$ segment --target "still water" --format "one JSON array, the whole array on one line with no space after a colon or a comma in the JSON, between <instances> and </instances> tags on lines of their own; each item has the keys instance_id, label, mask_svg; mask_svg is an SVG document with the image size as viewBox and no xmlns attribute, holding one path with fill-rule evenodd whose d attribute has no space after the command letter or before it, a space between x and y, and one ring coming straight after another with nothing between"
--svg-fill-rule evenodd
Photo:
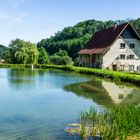
<instances>
[{"instance_id":1,"label":"still water","mask_svg":"<svg viewBox=\"0 0 140 140\"><path fill-rule=\"evenodd\" d=\"M85 76L78 74L71 73L59 71L47 70L38 70L30 71L32 70L6 69L0 69L0 140L28 140L26 139L35 140L70 140L76 138L68 135L64 130L67 126L67 124L76 123L78 120L78 116L81 111L86 110L93 106L98 110L102 109L104 107L109 107L115 104L136 103L140 103L140 89L131 85L116 84L108 80L104 80L94 77Z\"/></svg>"}]
</instances>

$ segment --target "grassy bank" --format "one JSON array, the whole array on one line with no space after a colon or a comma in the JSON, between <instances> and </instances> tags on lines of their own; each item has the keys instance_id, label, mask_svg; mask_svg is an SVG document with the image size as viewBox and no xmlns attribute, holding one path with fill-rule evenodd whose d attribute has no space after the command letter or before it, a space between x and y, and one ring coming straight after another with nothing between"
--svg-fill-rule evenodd
<instances>
[{"instance_id":1,"label":"grassy bank","mask_svg":"<svg viewBox=\"0 0 140 140\"><path fill-rule=\"evenodd\" d=\"M127 140L136 139L134 140L140 139L140 118L139 120L140 112L140 106L130 105L126 105L128 106L116 106L110 109L107 109L101 112L96 112L98 111L94 108L92 108L88 111L85 111L80 114L79 121L80 121L78 126L77 124L77 127L69 128L67 132L71 133L76 133L80 135L84 138L93 137L99 137L104 140Z\"/></svg>"},{"instance_id":2,"label":"grassy bank","mask_svg":"<svg viewBox=\"0 0 140 140\"><path fill-rule=\"evenodd\" d=\"M37 68L47 68L58 69L67 71L71 71L73 72L85 74L92 75L100 76L101 77L116 80L114 81L119 81L132 83L136 85L140 86L140 75L138 75L130 73L120 72L105 70L98 69L88 68L79 67L69 66L64 66L48 65L36 65Z\"/></svg>"},{"instance_id":3,"label":"grassy bank","mask_svg":"<svg viewBox=\"0 0 140 140\"><path fill-rule=\"evenodd\" d=\"M48 69L57 69L61 70L70 71L78 73L86 74L90 75L94 75L99 76L105 78L112 79L116 81L119 81L132 83L136 85L140 86L140 75L136 74L121 72L112 71L108 70L95 69L91 68L85 68L81 67L67 66L51 65L43 65L38 64L34 65L35 68ZM21 65L15 64L1 64L0 67L3 68L29 68L32 66L28 65L24 65L20 64Z\"/></svg>"}]
</instances>

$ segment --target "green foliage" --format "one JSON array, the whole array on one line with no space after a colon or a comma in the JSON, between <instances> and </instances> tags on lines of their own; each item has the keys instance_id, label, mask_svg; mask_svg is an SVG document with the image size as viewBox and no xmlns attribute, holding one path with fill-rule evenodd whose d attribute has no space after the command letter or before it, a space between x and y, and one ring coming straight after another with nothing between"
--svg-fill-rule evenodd
<instances>
[{"instance_id":1,"label":"green foliage","mask_svg":"<svg viewBox=\"0 0 140 140\"><path fill-rule=\"evenodd\" d=\"M72 63L72 59L70 58L65 50L61 50L60 48L59 52L58 52L53 55L49 57L50 61L51 64L60 65L67 65Z\"/></svg>"},{"instance_id":2,"label":"green foliage","mask_svg":"<svg viewBox=\"0 0 140 140\"><path fill-rule=\"evenodd\" d=\"M44 39L37 44L37 47L42 47L46 48L46 49L50 56L51 55L59 51L60 48L67 51L69 56L73 59L75 59L77 57L77 53L87 42L91 37L94 32L102 29L105 28L104 25L104 23L100 21L90 20L88 21L87 21L79 23L73 27L71 27L63 28L65 29L61 32L57 32L54 37L53 35L50 39Z\"/></svg>"},{"instance_id":3,"label":"green foliage","mask_svg":"<svg viewBox=\"0 0 140 140\"><path fill-rule=\"evenodd\" d=\"M7 50L8 50L8 48L2 45L0 45L0 59L5 59L5 55Z\"/></svg>"},{"instance_id":4,"label":"green foliage","mask_svg":"<svg viewBox=\"0 0 140 140\"><path fill-rule=\"evenodd\" d=\"M57 56L62 56L60 57L68 56L68 55L67 51L59 49L60 50L56 53L54 54Z\"/></svg>"},{"instance_id":5,"label":"green foliage","mask_svg":"<svg viewBox=\"0 0 140 140\"><path fill-rule=\"evenodd\" d=\"M101 112L97 113L97 111L94 107L87 111L82 112L79 119L83 129L83 127L84 127L88 128L83 132L83 130L80 131L81 135L86 134L83 136L90 136L94 137L98 134L99 135L100 133L101 138L105 140L113 140L118 139L125 140L129 136L133 136L139 133L140 131L140 118L139 120L140 112L140 106L130 105L127 105L123 106L117 106L110 108L112 109L107 109ZM90 134L89 132L88 130L90 130Z\"/></svg>"},{"instance_id":6,"label":"green foliage","mask_svg":"<svg viewBox=\"0 0 140 140\"><path fill-rule=\"evenodd\" d=\"M15 39L17 40L12 40L9 45L9 49L10 48L7 53L6 56L6 62L8 63L12 63L15 64L13 63L17 64L15 63L22 64L33 64L37 63L38 57L38 51L35 45L35 44L29 42L23 41L25 40Z\"/></svg>"},{"instance_id":7,"label":"green foliage","mask_svg":"<svg viewBox=\"0 0 140 140\"><path fill-rule=\"evenodd\" d=\"M77 57L76 59L75 57L74 64L72 65L77 66L79 65L79 57Z\"/></svg>"},{"instance_id":8,"label":"green foliage","mask_svg":"<svg viewBox=\"0 0 140 140\"><path fill-rule=\"evenodd\" d=\"M48 64L49 63L49 59L48 54L44 48L42 47L38 49L39 53L38 62L40 64Z\"/></svg>"},{"instance_id":9,"label":"green foliage","mask_svg":"<svg viewBox=\"0 0 140 140\"><path fill-rule=\"evenodd\" d=\"M136 19L131 21L131 22L134 27L135 27L139 34L140 34L140 18Z\"/></svg>"}]
</instances>

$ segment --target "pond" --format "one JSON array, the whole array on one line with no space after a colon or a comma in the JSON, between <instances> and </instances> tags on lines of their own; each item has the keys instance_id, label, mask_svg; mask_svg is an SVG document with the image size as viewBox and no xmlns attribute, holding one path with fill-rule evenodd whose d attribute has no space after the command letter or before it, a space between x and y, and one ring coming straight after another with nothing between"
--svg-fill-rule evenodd
<instances>
[{"instance_id":1,"label":"pond","mask_svg":"<svg viewBox=\"0 0 140 140\"><path fill-rule=\"evenodd\" d=\"M51 70L36 70L32 71L27 69L0 69L0 133L0 140L18 140L22 139L39 140L70 140L76 138L68 135L64 130L67 126L69 124L78 122L78 116L81 111L87 110L92 106L99 110L105 107L109 107L115 104L140 103L140 89L134 86L129 84L115 83L109 80L104 80L93 76L89 76L66 72Z\"/></svg>"}]
</instances>

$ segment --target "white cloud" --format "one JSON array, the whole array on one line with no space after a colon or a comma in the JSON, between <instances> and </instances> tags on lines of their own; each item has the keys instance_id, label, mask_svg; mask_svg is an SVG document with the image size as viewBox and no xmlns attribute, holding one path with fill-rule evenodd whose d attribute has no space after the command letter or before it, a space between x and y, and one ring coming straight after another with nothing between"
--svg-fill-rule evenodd
<instances>
[{"instance_id":1,"label":"white cloud","mask_svg":"<svg viewBox=\"0 0 140 140\"><path fill-rule=\"evenodd\" d=\"M20 6L20 4L21 4L27 0L8 0L8 4L9 4L11 8L16 8Z\"/></svg>"},{"instance_id":2,"label":"white cloud","mask_svg":"<svg viewBox=\"0 0 140 140\"><path fill-rule=\"evenodd\" d=\"M13 20L15 22L19 22L23 20L24 18L28 16L28 14L26 13L21 13L17 15Z\"/></svg>"},{"instance_id":3,"label":"white cloud","mask_svg":"<svg viewBox=\"0 0 140 140\"><path fill-rule=\"evenodd\" d=\"M9 19L11 17L7 15L1 15L0 19L1 18L2 19Z\"/></svg>"},{"instance_id":4,"label":"white cloud","mask_svg":"<svg viewBox=\"0 0 140 140\"><path fill-rule=\"evenodd\" d=\"M7 20L10 21L8 20L15 22L20 22L24 20L28 15L28 13L18 13L20 14L12 15L0 15L0 20L2 21Z\"/></svg>"}]
</instances>

